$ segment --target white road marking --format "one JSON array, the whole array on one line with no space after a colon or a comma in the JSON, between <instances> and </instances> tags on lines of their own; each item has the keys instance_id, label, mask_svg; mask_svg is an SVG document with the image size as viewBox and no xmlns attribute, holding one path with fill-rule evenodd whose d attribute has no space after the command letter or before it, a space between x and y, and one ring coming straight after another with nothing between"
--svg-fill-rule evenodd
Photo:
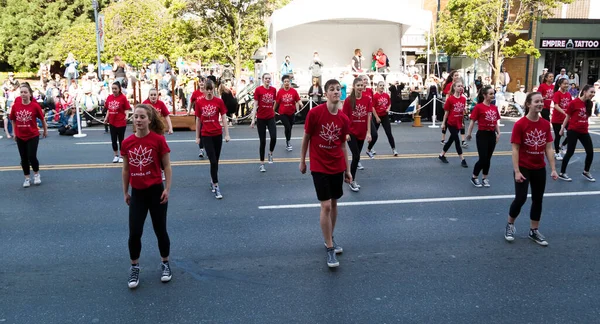
<instances>
[{"instance_id":1,"label":"white road marking","mask_svg":"<svg viewBox=\"0 0 600 324\"><path fill-rule=\"evenodd\" d=\"M342 207L355 206L385 205L400 204L428 203L447 202L482 200L491 200L514 199L514 194L508 195L498 195L476 196L454 197L425 198L411 199L389 200L362 201L354 202L338 202L338 206ZM257 208L261 210L278 209L290 209L313 208L319 208L320 204L314 203L316 204L300 204L280 205L260 206ZM585 196L600 195L600 191L582 191L580 192L545 193L544 197L560 197Z\"/></svg>"},{"instance_id":2,"label":"white road marking","mask_svg":"<svg viewBox=\"0 0 600 324\"><path fill-rule=\"evenodd\" d=\"M108 141L103 141L101 142L82 142L74 143L77 145L107 145L112 143ZM254 138L235 138L229 140L232 142L253 141L259 141L258 137ZM167 140L168 143L195 143L195 140ZM303 138L301 137L291 137L291 140L300 140ZM285 137L281 138L277 138L278 141L285 141ZM267 137L267 141L270 141L270 138Z\"/></svg>"}]
</instances>

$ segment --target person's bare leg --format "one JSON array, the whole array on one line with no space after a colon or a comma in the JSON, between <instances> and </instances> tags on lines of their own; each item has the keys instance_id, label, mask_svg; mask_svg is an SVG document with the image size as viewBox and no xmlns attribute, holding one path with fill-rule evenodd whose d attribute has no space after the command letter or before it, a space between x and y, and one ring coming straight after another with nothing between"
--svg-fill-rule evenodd
<instances>
[{"instance_id":1,"label":"person's bare leg","mask_svg":"<svg viewBox=\"0 0 600 324\"><path fill-rule=\"evenodd\" d=\"M330 216L331 214L331 200L326 201L322 201L321 204L320 219L320 223L325 243L329 249L333 247L332 236L332 220Z\"/></svg>"},{"instance_id":2,"label":"person's bare leg","mask_svg":"<svg viewBox=\"0 0 600 324\"><path fill-rule=\"evenodd\" d=\"M337 212L337 200L333 199L331 199L331 205L330 216L332 227L332 231L331 229L332 237L334 232L336 224L338 210Z\"/></svg>"}]
</instances>

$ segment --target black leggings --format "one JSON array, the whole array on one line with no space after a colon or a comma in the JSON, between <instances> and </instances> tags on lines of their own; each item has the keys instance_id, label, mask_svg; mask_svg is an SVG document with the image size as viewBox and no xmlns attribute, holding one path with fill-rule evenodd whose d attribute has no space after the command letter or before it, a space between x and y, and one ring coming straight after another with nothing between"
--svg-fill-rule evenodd
<instances>
[{"instance_id":1,"label":"black leggings","mask_svg":"<svg viewBox=\"0 0 600 324\"><path fill-rule=\"evenodd\" d=\"M113 151L117 151L117 153L120 149L125 136L126 126L122 127L116 127L112 125L110 125L110 131L112 146ZM118 144L117 146L117 142L118 140Z\"/></svg>"},{"instance_id":2,"label":"black leggings","mask_svg":"<svg viewBox=\"0 0 600 324\"><path fill-rule=\"evenodd\" d=\"M360 161L360 153L362 150L364 144L364 140L358 140L355 135L350 134L350 140L348 143L348 145L351 151L352 155L351 168L351 172L353 180L357 179L356 178L356 173L359 161Z\"/></svg>"},{"instance_id":3,"label":"black leggings","mask_svg":"<svg viewBox=\"0 0 600 324\"><path fill-rule=\"evenodd\" d=\"M199 149L204 149L203 137L201 135L200 138ZM201 122L200 127L201 128L197 131L201 134L202 124Z\"/></svg>"},{"instance_id":4,"label":"black leggings","mask_svg":"<svg viewBox=\"0 0 600 324\"><path fill-rule=\"evenodd\" d=\"M553 128L555 137L554 138L554 143L555 153L560 153L560 141L561 137L559 133L562 126L562 123L552 123ZM562 146L564 146L568 143L567 138L566 136L565 139L563 141Z\"/></svg>"},{"instance_id":5,"label":"black leggings","mask_svg":"<svg viewBox=\"0 0 600 324\"><path fill-rule=\"evenodd\" d=\"M294 124L294 114L289 115L285 115L281 114L282 115L279 115L280 120L284 126L286 142L288 142L291 140L292 128Z\"/></svg>"},{"instance_id":6,"label":"black leggings","mask_svg":"<svg viewBox=\"0 0 600 324\"><path fill-rule=\"evenodd\" d=\"M458 154L458 155L462 155L463 153L458 133L459 131L456 127L452 126L447 126L447 128L450 132L450 136L448 140L444 146L443 149L444 153L445 151L446 153L454 141L455 147Z\"/></svg>"},{"instance_id":7,"label":"black leggings","mask_svg":"<svg viewBox=\"0 0 600 324\"><path fill-rule=\"evenodd\" d=\"M567 151L562 161L561 169L561 173L565 173L570 159L574 153L577 145L577 140L579 140L583 146L585 150L586 156L584 168L584 172L589 172L593 159L593 146L591 138L588 133L580 133L572 130L568 130L567 135L568 146L567 147Z\"/></svg>"},{"instance_id":8,"label":"black leggings","mask_svg":"<svg viewBox=\"0 0 600 324\"><path fill-rule=\"evenodd\" d=\"M374 146L378 138L378 130L380 126L383 126L386 135L390 146L393 149L395 149L395 141L392 133L389 115L379 117L381 121L379 124L375 122L372 124L372 140L368 146L368 150L371 150Z\"/></svg>"},{"instance_id":9,"label":"black leggings","mask_svg":"<svg viewBox=\"0 0 600 324\"><path fill-rule=\"evenodd\" d=\"M544 109L546 108L542 109L541 113L541 117L549 121L550 121L550 109Z\"/></svg>"},{"instance_id":10,"label":"black leggings","mask_svg":"<svg viewBox=\"0 0 600 324\"><path fill-rule=\"evenodd\" d=\"M211 179L213 184L218 184L218 164L221 152L223 139L222 134L215 136L206 136L202 137L205 145L205 150L210 162L210 167Z\"/></svg>"},{"instance_id":11,"label":"black leggings","mask_svg":"<svg viewBox=\"0 0 600 324\"><path fill-rule=\"evenodd\" d=\"M476 142L479 159L474 165L473 174L475 176L479 176L479 174L482 170L484 176L488 176L491 163L491 159L496 145L496 135L495 131L478 131L476 134Z\"/></svg>"},{"instance_id":12,"label":"black leggings","mask_svg":"<svg viewBox=\"0 0 600 324\"><path fill-rule=\"evenodd\" d=\"M530 214L530 219L533 221L539 221L542 213L542 204L546 181L546 172L545 168L534 170L527 169L519 166L520 171L525 178L523 182L519 183L515 181L515 198L510 207L509 216L516 219L519 215L522 207L525 203L527 199L529 185L531 185L532 196L531 198L532 202Z\"/></svg>"},{"instance_id":13,"label":"black leggings","mask_svg":"<svg viewBox=\"0 0 600 324\"><path fill-rule=\"evenodd\" d=\"M16 140L17 145L21 160L21 165L25 176L30 175L30 165L34 172L39 172L39 162L37 158L37 152L39 141L39 137L35 137L26 141L23 140L17 137Z\"/></svg>"},{"instance_id":14,"label":"black leggings","mask_svg":"<svg viewBox=\"0 0 600 324\"><path fill-rule=\"evenodd\" d=\"M461 135L465 135L465 128L467 127L462 128L460 129L460 133ZM446 129L443 129L442 128L442 132L441 130L442 134L446 134L446 130L448 127L447 122L446 123Z\"/></svg>"},{"instance_id":15,"label":"black leggings","mask_svg":"<svg viewBox=\"0 0 600 324\"><path fill-rule=\"evenodd\" d=\"M273 152L276 144L277 137L277 133L275 119L271 118L272 119L257 119L257 128L259 136L260 143L259 149L260 161L264 162L265 155L266 139L266 130L268 126L270 138L270 152Z\"/></svg>"},{"instance_id":16,"label":"black leggings","mask_svg":"<svg viewBox=\"0 0 600 324\"><path fill-rule=\"evenodd\" d=\"M157 184L145 189L138 189L132 188L129 209L129 238L128 242L130 257L131 261L139 259L141 250L141 238L143 233L144 223L149 210L156 236L161 257L165 258L169 256L170 252L170 240L167 231L167 213L168 203L160 204L161 196L164 189L162 184Z\"/></svg>"}]
</instances>

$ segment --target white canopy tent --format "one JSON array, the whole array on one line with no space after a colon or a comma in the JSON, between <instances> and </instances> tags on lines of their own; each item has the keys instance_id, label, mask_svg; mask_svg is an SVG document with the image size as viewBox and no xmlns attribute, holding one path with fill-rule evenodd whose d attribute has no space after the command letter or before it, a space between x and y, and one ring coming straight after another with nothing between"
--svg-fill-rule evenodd
<instances>
[{"instance_id":1,"label":"white canopy tent","mask_svg":"<svg viewBox=\"0 0 600 324\"><path fill-rule=\"evenodd\" d=\"M379 0L369 5L362 0L294 0L288 5L274 12L269 22L269 50L273 52L275 64L278 72L286 55L290 55L295 72L306 73L313 57L313 53L317 51L324 65L324 76L328 77L327 72L331 74L349 66L355 49L361 49L364 57L363 68L369 69L371 61L371 53L382 47L388 57L392 71L400 71L402 50L402 37L409 34L423 35L430 30L432 15L430 11L422 9L420 1L404 0Z\"/></svg>"}]
</instances>

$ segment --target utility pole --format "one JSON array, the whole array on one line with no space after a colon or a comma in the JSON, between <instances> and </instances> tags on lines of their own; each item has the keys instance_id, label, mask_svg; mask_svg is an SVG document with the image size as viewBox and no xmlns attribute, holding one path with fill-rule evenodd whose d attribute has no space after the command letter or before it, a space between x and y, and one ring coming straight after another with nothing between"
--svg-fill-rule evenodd
<instances>
[{"instance_id":1,"label":"utility pole","mask_svg":"<svg viewBox=\"0 0 600 324\"><path fill-rule=\"evenodd\" d=\"M98 0L92 0L92 5L94 10L95 24L96 28L95 30L97 49L97 68L98 80L102 80L103 79L101 73L101 67L100 50L101 52L100 45L100 37L98 31Z\"/></svg>"}]
</instances>

